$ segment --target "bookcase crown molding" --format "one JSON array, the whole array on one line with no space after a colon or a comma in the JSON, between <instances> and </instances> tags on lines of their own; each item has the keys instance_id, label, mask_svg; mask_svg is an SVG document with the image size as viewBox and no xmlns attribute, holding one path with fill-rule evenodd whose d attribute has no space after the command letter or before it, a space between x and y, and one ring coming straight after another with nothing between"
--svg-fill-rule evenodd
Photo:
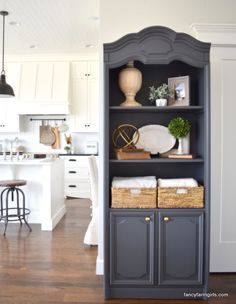
<instances>
[{"instance_id":1,"label":"bookcase crown molding","mask_svg":"<svg viewBox=\"0 0 236 304\"><path fill-rule=\"evenodd\" d=\"M129 34L112 43L104 44L104 61L109 63L109 67L115 67L126 63L129 59L141 61L142 63L149 64L167 64L173 61L181 61L196 67L202 67L208 64L209 60L209 55L210 43L202 42L187 34L183 33L178 33L166 27L158 26L152 26L154 27L149 27L137 33L133 33Z\"/></svg>"}]
</instances>

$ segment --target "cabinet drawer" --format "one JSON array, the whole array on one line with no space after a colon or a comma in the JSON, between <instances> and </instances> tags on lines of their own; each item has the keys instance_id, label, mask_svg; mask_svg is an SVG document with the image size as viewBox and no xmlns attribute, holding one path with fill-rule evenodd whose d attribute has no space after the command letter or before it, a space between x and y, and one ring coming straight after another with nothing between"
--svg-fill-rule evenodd
<instances>
[{"instance_id":1,"label":"cabinet drawer","mask_svg":"<svg viewBox=\"0 0 236 304\"><path fill-rule=\"evenodd\" d=\"M82 167L66 167L65 170L65 179L85 179L89 181L89 173L87 168Z\"/></svg>"},{"instance_id":2,"label":"cabinet drawer","mask_svg":"<svg viewBox=\"0 0 236 304\"><path fill-rule=\"evenodd\" d=\"M65 168L68 167L79 167L88 168L88 158L84 156L70 156L68 157L63 157L65 161Z\"/></svg>"},{"instance_id":3,"label":"cabinet drawer","mask_svg":"<svg viewBox=\"0 0 236 304\"><path fill-rule=\"evenodd\" d=\"M75 190L79 191L78 190L82 191L80 190L86 191L90 191L90 186L89 182L83 181L85 182L81 181L77 182L79 181L74 182L72 181L70 182L66 182L65 185L65 189L67 190L71 190L71 191Z\"/></svg>"},{"instance_id":4,"label":"cabinet drawer","mask_svg":"<svg viewBox=\"0 0 236 304\"><path fill-rule=\"evenodd\" d=\"M85 198L90 198L90 184L86 182L76 182L70 181L72 182L66 182L65 185L65 192L66 196Z\"/></svg>"}]
</instances>

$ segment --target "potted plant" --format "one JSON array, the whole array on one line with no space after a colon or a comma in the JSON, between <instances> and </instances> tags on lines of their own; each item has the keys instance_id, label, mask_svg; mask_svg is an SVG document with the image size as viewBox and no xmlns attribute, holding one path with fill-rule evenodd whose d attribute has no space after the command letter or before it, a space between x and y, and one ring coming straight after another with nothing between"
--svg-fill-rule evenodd
<instances>
[{"instance_id":1,"label":"potted plant","mask_svg":"<svg viewBox=\"0 0 236 304\"><path fill-rule=\"evenodd\" d=\"M190 131L191 126L189 121L187 119L180 117L178 117L171 120L168 125L168 129L171 134L177 139L179 143L178 148L177 154L183 154L182 141L181 139L187 136Z\"/></svg>"},{"instance_id":2,"label":"potted plant","mask_svg":"<svg viewBox=\"0 0 236 304\"><path fill-rule=\"evenodd\" d=\"M64 147L64 149L68 155L69 154L71 153L71 146L68 145Z\"/></svg>"},{"instance_id":3,"label":"potted plant","mask_svg":"<svg viewBox=\"0 0 236 304\"><path fill-rule=\"evenodd\" d=\"M172 98L174 97L174 90L169 87L166 83L163 83L162 85L156 88L153 86L149 87L150 90L149 95L149 100L152 102L156 102L156 106L166 106L167 104L167 100L169 97Z\"/></svg>"}]
</instances>

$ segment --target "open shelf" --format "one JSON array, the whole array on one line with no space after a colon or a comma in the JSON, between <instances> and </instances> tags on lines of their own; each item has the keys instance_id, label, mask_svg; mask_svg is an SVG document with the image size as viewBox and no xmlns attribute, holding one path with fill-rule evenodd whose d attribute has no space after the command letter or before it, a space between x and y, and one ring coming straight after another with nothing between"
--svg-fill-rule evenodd
<instances>
[{"instance_id":1,"label":"open shelf","mask_svg":"<svg viewBox=\"0 0 236 304\"><path fill-rule=\"evenodd\" d=\"M165 112L169 113L176 112L176 113L183 112L201 112L203 111L203 107L201 106L168 106L162 107L150 106L130 107L112 106L109 108L111 112L126 112L124 113L131 112L141 113L150 112Z\"/></svg>"}]
</instances>

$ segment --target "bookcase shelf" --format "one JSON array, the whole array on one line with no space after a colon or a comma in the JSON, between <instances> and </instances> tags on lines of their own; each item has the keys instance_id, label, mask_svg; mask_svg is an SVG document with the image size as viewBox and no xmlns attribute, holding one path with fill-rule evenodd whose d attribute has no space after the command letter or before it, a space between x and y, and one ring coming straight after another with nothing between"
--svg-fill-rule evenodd
<instances>
[{"instance_id":1,"label":"bookcase shelf","mask_svg":"<svg viewBox=\"0 0 236 304\"><path fill-rule=\"evenodd\" d=\"M189 164L187 163L202 163L205 161L201 158L185 159L178 159L160 158L153 158L149 159L140 159L124 160L110 159L109 162L114 164L127 163L125 164L134 163L140 164L138 163L147 164L153 164L164 163L168 164L183 163Z\"/></svg>"},{"instance_id":2,"label":"bookcase shelf","mask_svg":"<svg viewBox=\"0 0 236 304\"><path fill-rule=\"evenodd\" d=\"M196 113L201 112L203 112L204 109L203 106L171 106L161 107L151 106L131 107L112 106L109 108L111 112L116 113L121 113L125 112L128 113L132 112L137 113L143 113L147 112L147 113L151 112L169 113L175 112L173 113L192 112Z\"/></svg>"}]
</instances>

